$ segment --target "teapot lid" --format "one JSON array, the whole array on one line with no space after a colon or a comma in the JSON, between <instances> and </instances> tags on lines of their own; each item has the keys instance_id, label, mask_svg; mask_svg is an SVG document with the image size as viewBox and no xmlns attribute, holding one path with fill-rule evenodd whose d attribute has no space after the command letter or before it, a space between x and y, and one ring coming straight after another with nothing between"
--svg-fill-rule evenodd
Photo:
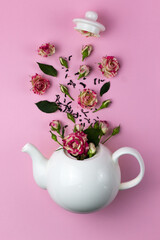
<instances>
[{"instance_id":1,"label":"teapot lid","mask_svg":"<svg viewBox=\"0 0 160 240\"><path fill-rule=\"evenodd\" d=\"M92 11L87 11L85 15L85 18L79 18L73 19L73 22L77 24L76 25L75 29L79 31L92 33L91 34L90 36L99 36L97 37L101 36L98 34L102 31L105 31L105 26L98 22L97 23L98 15L96 12Z\"/></svg>"}]
</instances>

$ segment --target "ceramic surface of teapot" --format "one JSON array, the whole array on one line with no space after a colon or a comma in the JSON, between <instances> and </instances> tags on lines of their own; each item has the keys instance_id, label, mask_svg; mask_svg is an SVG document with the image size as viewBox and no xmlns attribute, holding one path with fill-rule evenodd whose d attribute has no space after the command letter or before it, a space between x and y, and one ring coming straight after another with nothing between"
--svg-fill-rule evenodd
<instances>
[{"instance_id":1,"label":"ceramic surface of teapot","mask_svg":"<svg viewBox=\"0 0 160 240\"><path fill-rule=\"evenodd\" d=\"M119 190L127 189L136 186L143 178L145 169L143 160L140 154L135 149L127 147L121 148L112 154L108 148L101 144L99 144L96 155L83 161L76 159L70 155L63 149L54 152L48 161L33 144L28 143L23 147L22 151L28 153L31 157L33 161L33 175L36 182L40 187L47 190L53 200L62 207L70 211L80 213L87 213L95 211L110 204L116 196ZM140 174L134 179L127 182L121 183L121 175L118 160L119 157L125 154L131 154L138 160L140 167Z\"/></svg>"}]
</instances>

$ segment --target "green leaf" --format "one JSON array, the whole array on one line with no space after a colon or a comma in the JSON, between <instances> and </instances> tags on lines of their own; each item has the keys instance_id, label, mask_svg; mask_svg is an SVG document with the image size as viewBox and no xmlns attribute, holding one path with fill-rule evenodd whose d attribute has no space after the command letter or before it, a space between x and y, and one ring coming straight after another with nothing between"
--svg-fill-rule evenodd
<instances>
[{"instance_id":1,"label":"green leaf","mask_svg":"<svg viewBox=\"0 0 160 240\"><path fill-rule=\"evenodd\" d=\"M37 61L37 63L42 71L46 74L52 76L56 77L57 75L57 71L53 66L45 64L39 63Z\"/></svg>"},{"instance_id":2,"label":"green leaf","mask_svg":"<svg viewBox=\"0 0 160 240\"><path fill-rule=\"evenodd\" d=\"M120 131L120 124L118 127L114 128L112 132L112 136L113 136L119 133Z\"/></svg>"},{"instance_id":3,"label":"green leaf","mask_svg":"<svg viewBox=\"0 0 160 240\"><path fill-rule=\"evenodd\" d=\"M68 63L64 58L60 57L59 58L61 65L67 68L68 68Z\"/></svg>"},{"instance_id":4,"label":"green leaf","mask_svg":"<svg viewBox=\"0 0 160 240\"><path fill-rule=\"evenodd\" d=\"M82 61L86 58L88 57L88 48L86 48L82 53Z\"/></svg>"},{"instance_id":5,"label":"green leaf","mask_svg":"<svg viewBox=\"0 0 160 240\"><path fill-rule=\"evenodd\" d=\"M51 135L51 138L55 141L57 142L57 136L51 132L50 131Z\"/></svg>"},{"instance_id":6,"label":"green leaf","mask_svg":"<svg viewBox=\"0 0 160 240\"><path fill-rule=\"evenodd\" d=\"M68 113L67 114L68 119L69 119L73 122L75 123L75 120L72 114Z\"/></svg>"},{"instance_id":7,"label":"green leaf","mask_svg":"<svg viewBox=\"0 0 160 240\"><path fill-rule=\"evenodd\" d=\"M100 130L99 129L89 128L83 131L85 132L83 133L87 134L88 143L92 142L93 144L94 142L95 146L98 146L100 139L99 138L100 134Z\"/></svg>"},{"instance_id":8,"label":"green leaf","mask_svg":"<svg viewBox=\"0 0 160 240\"><path fill-rule=\"evenodd\" d=\"M105 83L101 88L100 91L100 96L101 96L105 93L110 89L110 82Z\"/></svg>"},{"instance_id":9,"label":"green leaf","mask_svg":"<svg viewBox=\"0 0 160 240\"><path fill-rule=\"evenodd\" d=\"M99 122L97 120L94 125L94 129L99 129Z\"/></svg>"},{"instance_id":10,"label":"green leaf","mask_svg":"<svg viewBox=\"0 0 160 240\"><path fill-rule=\"evenodd\" d=\"M77 160L81 160L81 161L85 159L86 157L86 155L84 154L80 154L82 155L74 156Z\"/></svg>"},{"instance_id":11,"label":"green leaf","mask_svg":"<svg viewBox=\"0 0 160 240\"><path fill-rule=\"evenodd\" d=\"M93 128L92 125L92 123L91 123L88 128Z\"/></svg>"},{"instance_id":12,"label":"green leaf","mask_svg":"<svg viewBox=\"0 0 160 240\"><path fill-rule=\"evenodd\" d=\"M52 113L57 111L58 109L58 105L54 102L45 101L41 101L36 103L35 103L38 108L43 112L48 113Z\"/></svg>"}]
</instances>

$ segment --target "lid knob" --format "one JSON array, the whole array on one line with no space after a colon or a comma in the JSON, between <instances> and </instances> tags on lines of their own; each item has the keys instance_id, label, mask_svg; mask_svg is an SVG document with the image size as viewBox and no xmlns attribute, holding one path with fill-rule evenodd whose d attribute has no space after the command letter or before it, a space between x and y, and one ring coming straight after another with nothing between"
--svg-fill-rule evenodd
<instances>
[{"instance_id":1,"label":"lid knob","mask_svg":"<svg viewBox=\"0 0 160 240\"><path fill-rule=\"evenodd\" d=\"M98 19L98 14L96 12L92 11L87 11L85 15L86 18L90 20L95 21Z\"/></svg>"}]
</instances>

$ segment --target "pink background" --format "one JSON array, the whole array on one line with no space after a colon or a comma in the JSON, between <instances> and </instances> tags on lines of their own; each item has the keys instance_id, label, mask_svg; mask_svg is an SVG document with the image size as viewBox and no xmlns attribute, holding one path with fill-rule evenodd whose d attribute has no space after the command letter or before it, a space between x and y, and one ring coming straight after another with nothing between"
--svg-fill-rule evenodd
<instances>
[{"instance_id":1,"label":"pink background","mask_svg":"<svg viewBox=\"0 0 160 240\"><path fill-rule=\"evenodd\" d=\"M136 0L132 1L124 0L83 0L79 1L71 0L47 0L43 1L33 0L17 0L1 2L0 17L1 41L0 46L1 102L0 100L1 119L0 130L1 134L0 207L0 239L7 240L55 239L84 240L93 239L128 240L160 240L160 213L159 209L160 199L159 122L160 122L159 101L160 76L159 65L160 46L159 42L160 36L160 17L159 12L160 4L158 0ZM146 171L143 181L135 188L119 192L118 196L110 206L95 213L84 215L70 213L64 210L51 200L47 192L39 188L35 183L32 176L32 163L28 155L21 153L22 146L28 142L34 143L43 153L47 158L58 147L50 138L48 123L52 120L63 118L65 124L67 120L62 113L45 114L39 111L34 103L43 100L55 100L55 96L59 91L59 83L65 83L64 74L60 73L58 78L47 77L52 82L52 86L45 95L41 96L36 95L31 91L30 76L41 72L38 68L36 61L51 64L60 69L58 57L73 55L69 73L73 76L81 62L80 57L81 46L88 43L94 44L94 51L91 57L87 59L86 63L91 64L94 71L87 80L87 86L92 89L101 88L93 85L94 76L103 78L101 74L95 67L103 55L114 55L119 59L121 66L118 76L111 80L111 90L101 99L112 98L114 102L109 109L99 112L99 117L103 120L107 120L114 126L121 124L121 133L109 141L107 145L113 151L123 146L128 146L136 148L144 158ZM83 17L86 10L98 11L99 21L106 25L106 32L98 39L87 39L73 30L72 18ZM138 174L138 164L132 157L120 159L123 180L129 180ZM48 59L38 56L36 50L38 46L46 42L53 42L56 47L56 54ZM70 90L75 98L82 87L79 84L75 91ZM76 102L73 108L77 108Z\"/></svg>"}]
</instances>

